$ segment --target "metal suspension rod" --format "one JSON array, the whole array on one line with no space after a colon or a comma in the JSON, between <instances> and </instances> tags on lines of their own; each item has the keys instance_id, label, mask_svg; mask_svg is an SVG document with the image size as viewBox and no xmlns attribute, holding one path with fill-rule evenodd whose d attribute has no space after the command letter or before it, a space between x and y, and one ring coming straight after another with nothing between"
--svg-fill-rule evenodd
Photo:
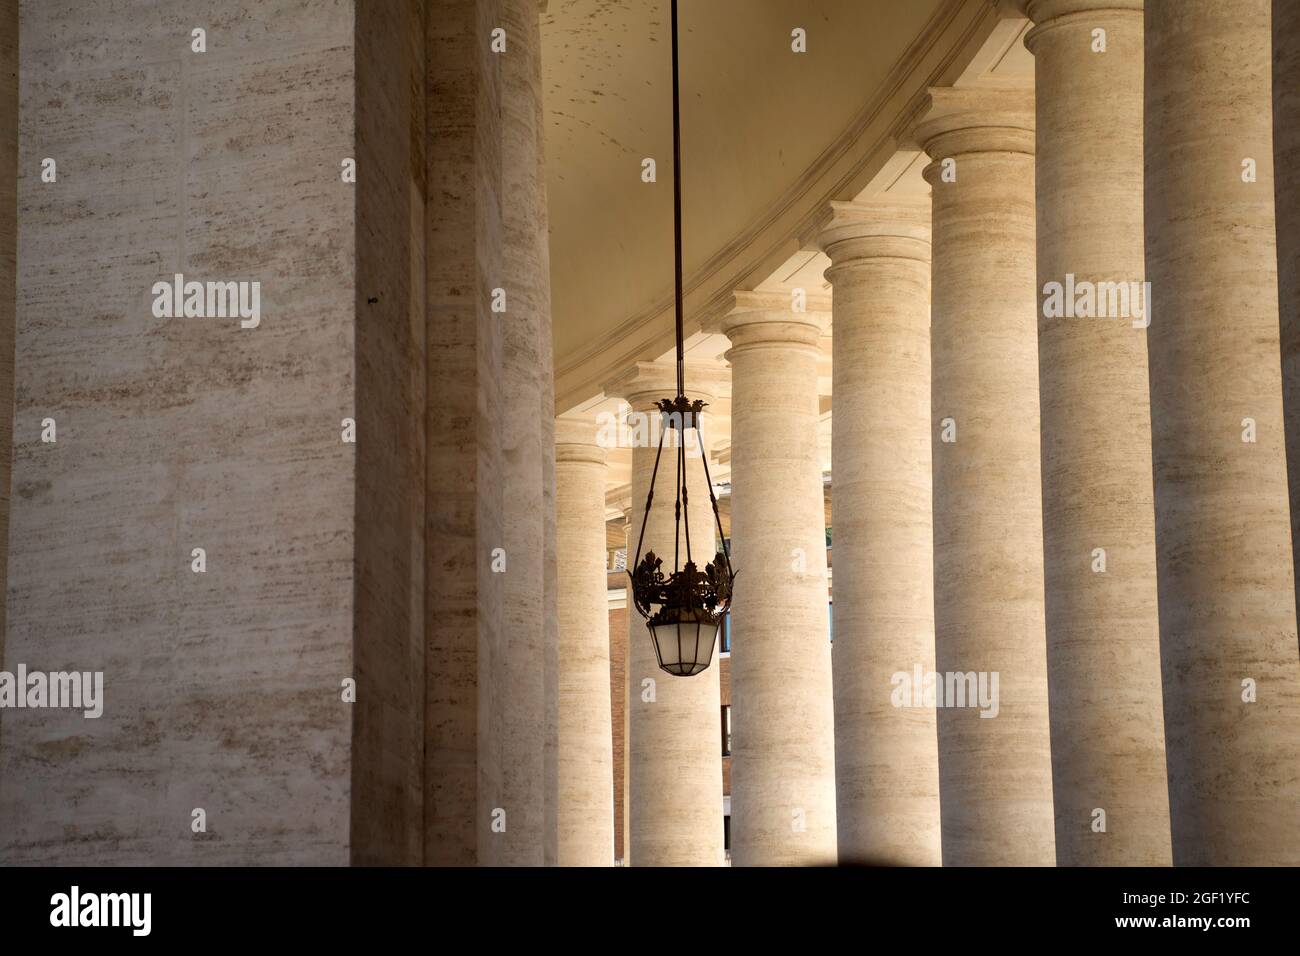
<instances>
[{"instance_id":1,"label":"metal suspension rod","mask_svg":"<svg viewBox=\"0 0 1300 956\"><path fill-rule=\"evenodd\" d=\"M634 564L629 565L627 572L630 578L640 561L642 547L654 493L654 489L661 456L664 438L662 430L647 496L642 526L639 536Z\"/></svg>"},{"instance_id":2,"label":"metal suspension rod","mask_svg":"<svg viewBox=\"0 0 1300 956\"><path fill-rule=\"evenodd\" d=\"M722 528L716 496L713 490L702 434L697 427L697 434L699 438L701 454L704 470L719 539L726 564L728 577L733 575L729 554L729 545Z\"/></svg>"},{"instance_id":3,"label":"metal suspension rod","mask_svg":"<svg viewBox=\"0 0 1300 956\"><path fill-rule=\"evenodd\" d=\"M688 564L692 562L691 544L689 526L689 508L687 475L688 469L685 446L686 440L686 428L684 420L678 432L681 464L681 482L680 493L681 503L684 519L684 532L686 548L686 558ZM692 413L680 413L683 415Z\"/></svg>"},{"instance_id":4,"label":"metal suspension rod","mask_svg":"<svg viewBox=\"0 0 1300 956\"><path fill-rule=\"evenodd\" d=\"M673 571L676 572L681 567L679 557L681 533L682 504L680 496L680 490L682 482L682 461L679 448L676 454L675 501L675 530ZM670 426L664 425L664 433L666 434Z\"/></svg>"},{"instance_id":5,"label":"metal suspension rod","mask_svg":"<svg viewBox=\"0 0 1300 956\"><path fill-rule=\"evenodd\" d=\"M671 0L671 40L673 81L672 85L673 101L673 156L675 257L676 366L678 395L684 395L683 267L681 159L678 46L678 0Z\"/></svg>"}]
</instances>

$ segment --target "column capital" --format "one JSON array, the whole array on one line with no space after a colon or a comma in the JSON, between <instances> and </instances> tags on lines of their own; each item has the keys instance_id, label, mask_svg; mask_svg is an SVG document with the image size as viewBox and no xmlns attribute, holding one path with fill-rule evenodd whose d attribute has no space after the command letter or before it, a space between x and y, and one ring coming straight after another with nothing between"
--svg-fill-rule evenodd
<instances>
[{"instance_id":1,"label":"column capital","mask_svg":"<svg viewBox=\"0 0 1300 956\"><path fill-rule=\"evenodd\" d=\"M633 510L630 485L624 485L608 494L606 504L607 510L611 508L619 512L621 519L626 523L630 524Z\"/></svg>"},{"instance_id":2,"label":"column capital","mask_svg":"<svg viewBox=\"0 0 1300 956\"><path fill-rule=\"evenodd\" d=\"M804 299L804 311L797 311L791 293L787 291L764 292L736 290L733 294L731 308L706 323L706 331L721 332L731 340L733 347L727 354L728 358L738 350L758 346L785 345L809 348L820 355L819 340L831 321L831 298L823 295L809 295Z\"/></svg>"},{"instance_id":3,"label":"column capital","mask_svg":"<svg viewBox=\"0 0 1300 956\"><path fill-rule=\"evenodd\" d=\"M1035 25L1025 37L1025 46L1032 54L1037 39L1046 30L1061 26L1074 25L1086 27L1089 32L1101 24L1099 20L1113 21L1118 18L1134 19L1141 25L1145 0L1018 0L1024 13Z\"/></svg>"},{"instance_id":4,"label":"column capital","mask_svg":"<svg viewBox=\"0 0 1300 956\"><path fill-rule=\"evenodd\" d=\"M833 281L834 272L840 267L856 261L882 257L912 259L930 263L931 223L931 209L928 199L887 199L882 197L850 202L831 201L817 222L814 242L832 261L832 268L827 270L827 278Z\"/></svg>"},{"instance_id":5,"label":"column capital","mask_svg":"<svg viewBox=\"0 0 1300 956\"><path fill-rule=\"evenodd\" d=\"M604 466L606 462L606 451L598 442L598 426L594 416L589 414L566 413L555 418L555 453L557 463L588 463Z\"/></svg>"},{"instance_id":6,"label":"column capital","mask_svg":"<svg viewBox=\"0 0 1300 956\"><path fill-rule=\"evenodd\" d=\"M636 362L602 385L606 396L622 398L636 411L645 411L653 408L660 399L675 397L677 391L676 366L666 362ZM730 378L716 371L703 371L688 367L686 371L686 392L688 398L703 400L707 405L714 403L723 392Z\"/></svg>"},{"instance_id":7,"label":"column capital","mask_svg":"<svg viewBox=\"0 0 1300 956\"><path fill-rule=\"evenodd\" d=\"M1009 152L1033 155L1035 150L1035 116L1033 90L930 87L919 122L913 127L912 136L934 162L924 170L925 179L935 186L939 172L938 167L941 160L963 154L986 152Z\"/></svg>"}]
</instances>

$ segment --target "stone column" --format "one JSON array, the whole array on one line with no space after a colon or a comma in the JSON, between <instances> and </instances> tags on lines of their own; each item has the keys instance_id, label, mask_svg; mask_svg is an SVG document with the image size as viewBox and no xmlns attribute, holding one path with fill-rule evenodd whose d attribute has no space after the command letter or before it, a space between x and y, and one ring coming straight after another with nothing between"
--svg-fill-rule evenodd
<instances>
[{"instance_id":1,"label":"stone column","mask_svg":"<svg viewBox=\"0 0 1300 956\"><path fill-rule=\"evenodd\" d=\"M503 546L501 320L489 308L502 264L500 134L501 92L499 59L481 39L499 24L499 1L437 0L426 17L425 227L427 319L427 373L424 606L426 652L424 766L424 863L440 866L500 863L501 839L490 827L499 804L502 728L491 704L500 697L497 661L501 655L504 576L492 570L494 550Z\"/></svg>"},{"instance_id":2,"label":"stone column","mask_svg":"<svg viewBox=\"0 0 1300 956\"><path fill-rule=\"evenodd\" d=\"M307 18L297 0L272 0L245 8L236 37L209 20L208 54L190 54L175 20L145 13L128 17L114 0L88 0L75 6L23 4L20 126L13 126L12 72L0 79L0 137L18 135L21 155L16 362L15 416L9 544L7 666L104 673L103 716L88 721L75 709L4 710L0 769L0 859L4 864L96 862L107 866L420 864L424 637L421 606L424 425L423 4L319 4ZM261 324L154 315L151 286L178 273L191 282L260 282ZM459 113L453 136L474 125L458 101L477 81L474 36L465 34L454 94L441 107ZM14 2L0 15L0 75L12 67ZM478 167L448 146L443 154L464 175L456 196L474 193ZM14 167L0 159L0 218L12 214ZM41 442L44 418L55 418L57 442ZM190 831L194 809L203 808L207 834ZM42 158L56 160L55 182L42 182ZM355 183L341 178L347 157L362 171ZM474 388L463 364L461 388Z\"/></svg>"},{"instance_id":3,"label":"stone column","mask_svg":"<svg viewBox=\"0 0 1300 956\"><path fill-rule=\"evenodd\" d=\"M1143 76L1142 0L1034 0L1027 9L1036 25L1025 40L1035 57L1038 318L1046 613L1057 862L1062 865L1170 865L1169 823L1161 687L1145 314L1143 230L1142 90Z\"/></svg>"},{"instance_id":4,"label":"stone column","mask_svg":"<svg viewBox=\"0 0 1300 956\"><path fill-rule=\"evenodd\" d=\"M623 866L631 865L629 853L630 844L629 811L630 777L627 746L630 736L629 643L630 629L630 615L635 614L627 579L624 573L625 600L623 608L617 614L610 610L611 704L611 733L614 755L615 858L623 860ZM636 546L636 541L627 542L632 526L631 507L622 507L624 544L625 550Z\"/></svg>"},{"instance_id":5,"label":"stone column","mask_svg":"<svg viewBox=\"0 0 1300 956\"><path fill-rule=\"evenodd\" d=\"M930 403L930 207L923 201L834 202L820 232L820 244L833 263L826 275L833 284L835 577L834 716L839 861L937 866L941 861L938 762L934 708L895 699L896 673L911 679L917 666L927 673L934 669Z\"/></svg>"},{"instance_id":6,"label":"stone column","mask_svg":"<svg viewBox=\"0 0 1300 956\"><path fill-rule=\"evenodd\" d=\"M534 117L536 188L539 199L534 224L539 259L536 275L538 299L542 403L540 410L542 423L543 541L544 580L543 591L546 724L544 749L546 811L544 821L544 859L547 866L558 864L558 827L559 785L558 755L559 661L557 528L556 519L555 392L549 245L549 203L546 186L545 135L540 29L539 22L530 39L537 45L532 65L534 82L532 100ZM539 13L547 13L548 0L536 0Z\"/></svg>"},{"instance_id":7,"label":"stone column","mask_svg":"<svg viewBox=\"0 0 1300 956\"><path fill-rule=\"evenodd\" d=\"M936 660L939 682L938 739L944 863L951 865L1051 865L1055 861L1045 642L1036 329L1033 100L1031 92L934 88L916 136L933 161L924 172L932 187L932 411L939 440L933 443L933 491Z\"/></svg>"},{"instance_id":8,"label":"stone column","mask_svg":"<svg viewBox=\"0 0 1300 956\"><path fill-rule=\"evenodd\" d=\"M18 3L6 4L0 16L0 130L4 131L0 140L0 447L4 452L0 457L0 669L5 668L5 645L7 597L10 494L13 451L15 318L16 311L17 171L19 106L18 85L19 20Z\"/></svg>"},{"instance_id":9,"label":"stone column","mask_svg":"<svg viewBox=\"0 0 1300 956\"><path fill-rule=\"evenodd\" d=\"M732 367L732 517L733 563L738 571L732 616L736 638L731 657L734 739L732 751L732 861L735 866L834 864L836 855L835 760L822 471L817 439L819 414L817 379L818 343L829 303L809 303L807 311L793 312L791 295L737 292L734 309L716 324L733 342L727 357Z\"/></svg>"},{"instance_id":10,"label":"stone column","mask_svg":"<svg viewBox=\"0 0 1300 956\"><path fill-rule=\"evenodd\" d=\"M0 667L4 660L4 649L10 486L12 459L14 392L14 360L16 289L15 280L17 230L19 17L18 4L9 2L0 13L0 130L4 131L0 136L0 447L4 452L0 457Z\"/></svg>"},{"instance_id":11,"label":"stone column","mask_svg":"<svg viewBox=\"0 0 1300 956\"><path fill-rule=\"evenodd\" d=\"M1272 133L1270 0L1218 4L1147 0L1145 22L1146 265L1156 300L1148 332L1161 638L1173 856L1175 865L1294 865L1300 862L1300 681L1283 423L1276 268Z\"/></svg>"},{"instance_id":12,"label":"stone column","mask_svg":"<svg viewBox=\"0 0 1300 956\"><path fill-rule=\"evenodd\" d=\"M605 451L596 443L595 422L562 417L556 421L556 482L557 600L559 623L557 738L557 863L562 866L610 866L614 859L614 838L609 635L605 534Z\"/></svg>"},{"instance_id":13,"label":"stone column","mask_svg":"<svg viewBox=\"0 0 1300 956\"><path fill-rule=\"evenodd\" d=\"M549 327L542 317L550 309L545 239L536 226L545 213L545 193L540 164L540 39L536 0L503 0L502 25L509 39L502 60L502 139L504 262L498 287L505 291L505 312L501 314L502 346L504 553L503 655L500 660L501 693L491 706L502 715L502 783L497 805L505 811L506 827L499 835L502 865L541 865L547 862L547 674L545 434L543 422L547 386L543 368L548 347L542 339Z\"/></svg>"},{"instance_id":14,"label":"stone column","mask_svg":"<svg viewBox=\"0 0 1300 956\"><path fill-rule=\"evenodd\" d=\"M1293 560L1300 554L1300 0L1274 0L1272 14L1273 38L1273 117L1276 225L1281 348L1283 367L1283 395L1286 426Z\"/></svg>"},{"instance_id":15,"label":"stone column","mask_svg":"<svg viewBox=\"0 0 1300 956\"><path fill-rule=\"evenodd\" d=\"M724 863L721 750L718 733L720 714L717 647L710 668L692 678L675 677L659 669L646 623L633 606L629 595L628 702L629 862L637 866L720 866ZM641 415L642 427L628 433L637 436L632 458L632 519L629 531L629 566L635 559L655 457L658 429L655 401L677 393L674 367L641 362L604 387L607 395L626 398L634 416ZM667 443L642 548L671 557L674 537L673 499L674 461ZM694 541L714 524L698 451L688 455L689 518ZM687 374L688 397L713 402L713 396L692 385L694 377ZM709 414L703 416L704 437L707 443ZM645 424L654 419L654 431Z\"/></svg>"}]
</instances>

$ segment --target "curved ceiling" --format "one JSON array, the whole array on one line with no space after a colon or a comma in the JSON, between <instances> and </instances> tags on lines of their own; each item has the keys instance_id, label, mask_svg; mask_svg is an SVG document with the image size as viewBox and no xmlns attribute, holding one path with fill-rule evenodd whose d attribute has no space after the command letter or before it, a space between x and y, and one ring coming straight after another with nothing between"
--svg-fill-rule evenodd
<instances>
[{"instance_id":1,"label":"curved ceiling","mask_svg":"<svg viewBox=\"0 0 1300 956\"><path fill-rule=\"evenodd\" d=\"M899 64L928 36L969 2L954 0L681 0L679 39L681 60L685 271L689 279L754 231L863 116L866 107L897 83ZM638 317L652 317L670 300L672 285L671 57L665 0L570 0L551 4L542 25L555 355L560 375ZM571 377L559 390L580 401L595 379L589 368L578 386ZM642 182L642 159L656 159L657 183ZM807 53L791 51L793 29L806 30Z\"/></svg>"}]
</instances>

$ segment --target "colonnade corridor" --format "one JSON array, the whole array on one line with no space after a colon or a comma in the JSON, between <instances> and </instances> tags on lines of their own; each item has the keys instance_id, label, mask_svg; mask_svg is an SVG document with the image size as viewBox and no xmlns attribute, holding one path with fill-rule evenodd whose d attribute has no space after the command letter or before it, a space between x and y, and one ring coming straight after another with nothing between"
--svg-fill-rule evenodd
<instances>
[{"instance_id":1,"label":"colonnade corridor","mask_svg":"<svg viewBox=\"0 0 1300 956\"><path fill-rule=\"evenodd\" d=\"M1300 858L1300 0L0 0L0 445L0 833L1 912L24 932L78 928L245 944L256 915L298 942L353 945L450 915L508 936L566 923L572 889L612 917L636 897L654 919L696 912L726 926L816 912L936 930L978 919L998 933L1283 927L1289 909L1281 883Z\"/></svg>"}]
</instances>

